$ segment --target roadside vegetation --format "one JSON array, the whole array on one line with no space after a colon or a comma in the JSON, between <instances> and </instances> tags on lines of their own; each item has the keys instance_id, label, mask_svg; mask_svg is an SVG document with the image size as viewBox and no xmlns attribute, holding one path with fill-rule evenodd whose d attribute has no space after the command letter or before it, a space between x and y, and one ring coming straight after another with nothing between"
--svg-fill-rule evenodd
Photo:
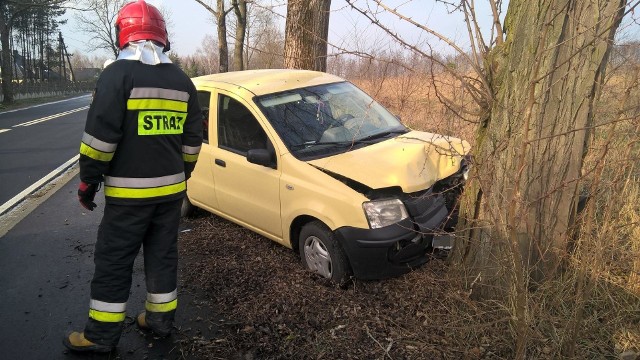
<instances>
[{"instance_id":1,"label":"roadside vegetation","mask_svg":"<svg viewBox=\"0 0 640 360\"><path fill-rule=\"evenodd\" d=\"M214 215L201 212L186 224L193 229L181 236L182 278L184 289L215 309L215 314L200 316L220 332L213 338L183 336L183 347L191 356L204 359L230 358L403 359L510 359L514 357L517 338L514 304L510 300L517 290L509 288L495 288L494 293L508 296L477 296L469 269L443 260L434 260L402 277L378 281L353 281L340 289L303 270L294 252ZM637 359L640 348L640 149L638 59L628 56L637 45L616 46L605 84L595 108L596 128L589 142L583 177L581 210L574 229L575 235L556 275L545 282L532 284L526 293L527 359L558 359L568 352L581 359ZM403 73L398 66L396 75L380 75L380 69L390 69L389 62L379 62L364 68L350 68L356 76L350 79L384 104L413 128L471 138L476 124L455 117L435 96L434 84L450 84L446 77L430 78L430 74ZM500 263L503 272L510 271L509 263ZM446 91L453 93L463 91L450 85Z\"/></svg>"}]
</instances>

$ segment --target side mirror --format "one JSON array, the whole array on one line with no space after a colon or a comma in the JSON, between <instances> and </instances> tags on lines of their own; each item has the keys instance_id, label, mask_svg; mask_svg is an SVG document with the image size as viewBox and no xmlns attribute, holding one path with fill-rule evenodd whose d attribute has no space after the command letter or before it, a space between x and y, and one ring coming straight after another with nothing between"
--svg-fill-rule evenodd
<instances>
[{"instance_id":1,"label":"side mirror","mask_svg":"<svg viewBox=\"0 0 640 360\"><path fill-rule=\"evenodd\" d=\"M247 161L251 163L256 164L275 169L277 165L273 159L273 155L272 151L265 149L250 149L247 153Z\"/></svg>"}]
</instances>

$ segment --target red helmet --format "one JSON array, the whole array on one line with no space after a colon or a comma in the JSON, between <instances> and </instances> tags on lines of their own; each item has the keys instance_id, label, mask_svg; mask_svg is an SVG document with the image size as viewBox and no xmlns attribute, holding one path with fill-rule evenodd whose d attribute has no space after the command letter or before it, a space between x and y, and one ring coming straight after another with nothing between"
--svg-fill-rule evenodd
<instances>
[{"instance_id":1,"label":"red helmet","mask_svg":"<svg viewBox=\"0 0 640 360\"><path fill-rule=\"evenodd\" d=\"M169 50L169 42L167 36L166 26L162 15L158 9L152 5L147 4L144 0L139 0L125 4L119 12L115 24L116 34L119 49L126 47L129 42L141 40L152 40L161 44L165 47L165 51Z\"/></svg>"}]
</instances>

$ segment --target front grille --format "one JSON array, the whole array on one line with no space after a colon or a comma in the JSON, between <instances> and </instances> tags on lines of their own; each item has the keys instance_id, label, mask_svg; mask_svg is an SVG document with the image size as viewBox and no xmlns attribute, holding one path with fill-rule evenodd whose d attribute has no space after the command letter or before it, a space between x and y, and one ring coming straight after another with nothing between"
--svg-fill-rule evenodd
<instances>
[{"instance_id":1,"label":"front grille","mask_svg":"<svg viewBox=\"0 0 640 360\"><path fill-rule=\"evenodd\" d=\"M442 223L446 219L448 212L443 194L434 193L431 188L420 192L409 194L403 201L418 231L426 235L431 235L441 228Z\"/></svg>"},{"instance_id":2,"label":"front grille","mask_svg":"<svg viewBox=\"0 0 640 360\"><path fill-rule=\"evenodd\" d=\"M409 213L413 217L418 216L426 212L435 200L435 197L431 188L423 191L408 194L403 201Z\"/></svg>"}]
</instances>

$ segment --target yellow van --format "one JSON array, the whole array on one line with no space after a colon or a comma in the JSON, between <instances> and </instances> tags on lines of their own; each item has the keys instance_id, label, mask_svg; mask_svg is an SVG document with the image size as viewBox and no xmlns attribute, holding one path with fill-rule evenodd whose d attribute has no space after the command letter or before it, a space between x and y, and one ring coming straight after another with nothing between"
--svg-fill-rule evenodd
<instances>
[{"instance_id":1,"label":"yellow van","mask_svg":"<svg viewBox=\"0 0 640 360\"><path fill-rule=\"evenodd\" d=\"M466 180L470 164L468 143L460 139L412 130L406 127L391 113L354 85L340 77L320 72L278 69L232 72L193 78L205 116L204 143L195 169L189 181L184 213L193 205L221 216L298 252L306 268L338 283L352 276L361 279L377 279L399 275L425 262L434 249L448 249L451 245L450 231L455 222L457 200Z\"/></svg>"}]
</instances>

